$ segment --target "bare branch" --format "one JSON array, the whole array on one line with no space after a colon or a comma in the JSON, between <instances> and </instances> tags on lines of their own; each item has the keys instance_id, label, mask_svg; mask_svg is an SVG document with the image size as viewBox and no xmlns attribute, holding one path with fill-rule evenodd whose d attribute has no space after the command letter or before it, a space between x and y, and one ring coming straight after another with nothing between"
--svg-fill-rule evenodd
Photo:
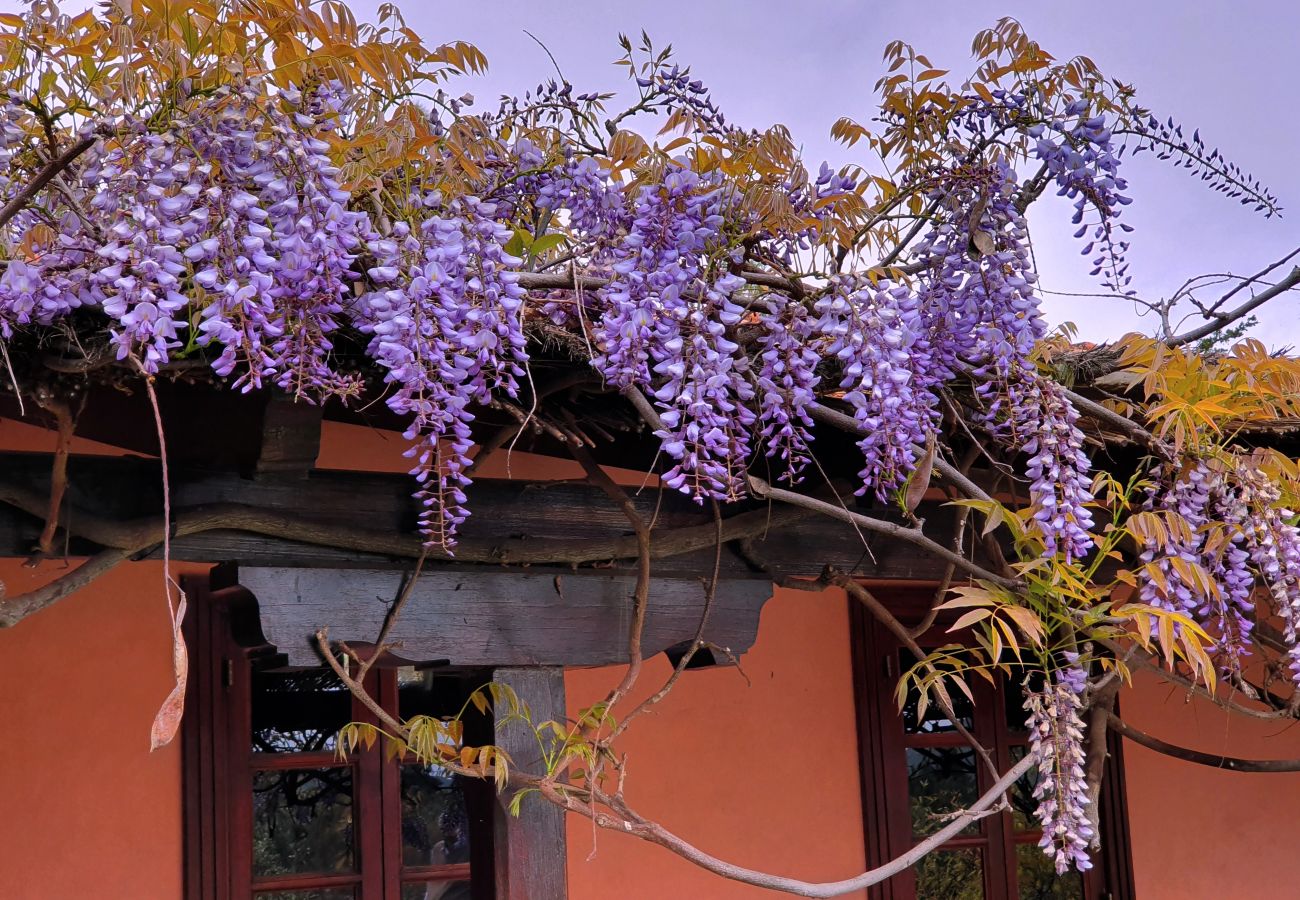
<instances>
[{"instance_id":1,"label":"bare branch","mask_svg":"<svg viewBox=\"0 0 1300 900\"><path fill-rule=\"evenodd\" d=\"M1214 768L1246 773L1277 773L1300 772L1300 759L1277 759L1265 760L1240 758L1204 752L1172 744L1138 729L1121 719L1113 713L1108 713L1109 726L1126 738L1154 751L1182 760Z\"/></svg>"},{"instance_id":2,"label":"bare branch","mask_svg":"<svg viewBox=\"0 0 1300 900\"><path fill-rule=\"evenodd\" d=\"M79 140L57 157L49 161L26 186L7 203L0 211L0 227L4 226L16 215L25 208L46 185L80 156L92 147L98 141L99 137L93 135Z\"/></svg>"},{"instance_id":3,"label":"bare branch","mask_svg":"<svg viewBox=\"0 0 1300 900\"><path fill-rule=\"evenodd\" d=\"M928 655L919 645L908 629L864 586L842 572L828 567L827 580L846 591L849 595L865 606L877 620L881 622L918 660L925 660ZM991 754L962 723L953 706L950 695L938 677L938 670L928 662L924 666L934 678L931 688L938 706L958 733L980 756L994 778L998 777L998 769Z\"/></svg>"},{"instance_id":4,"label":"bare branch","mask_svg":"<svg viewBox=\"0 0 1300 900\"><path fill-rule=\"evenodd\" d=\"M1018 582L992 572L956 553L925 535L921 529L866 516L813 497L774 487L762 479L750 474L749 479L750 490L757 496L800 507L850 523L863 530L883 534L911 543L944 560L951 563L974 577L1008 588L1015 588Z\"/></svg>"},{"instance_id":5,"label":"bare branch","mask_svg":"<svg viewBox=\"0 0 1300 900\"><path fill-rule=\"evenodd\" d=\"M936 455L934 462L934 470L966 496L973 499L992 501L992 497L972 481L956 467ZM853 417L820 404L814 403L809 405L808 412L813 419L854 434L865 435L865 428ZM912 449L919 457L925 453L925 448L917 446Z\"/></svg>"},{"instance_id":6,"label":"bare branch","mask_svg":"<svg viewBox=\"0 0 1300 900\"><path fill-rule=\"evenodd\" d=\"M1294 267L1287 276L1270 287L1261 291L1249 300L1226 312L1214 312L1210 321L1203 325L1172 337L1167 343L1171 346L1177 347L1206 337L1213 334L1226 326L1244 317L1270 300L1300 285L1300 266Z\"/></svg>"}]
</instances>

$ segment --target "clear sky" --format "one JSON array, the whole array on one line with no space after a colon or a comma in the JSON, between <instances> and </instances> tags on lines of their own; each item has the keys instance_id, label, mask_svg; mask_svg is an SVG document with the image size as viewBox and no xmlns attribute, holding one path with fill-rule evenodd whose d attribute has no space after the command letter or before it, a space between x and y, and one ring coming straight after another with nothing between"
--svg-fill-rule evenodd
<instances>
[{"instance_id":1,"label":"clear sky","mask_svg":"<svg viewBox=\"0 0 1300 900\"><path fill-rule=\"evenodd\" d=\"M1204 188L1199 180L1142 154L1125 167L1135 201L1124 214L1136 228L1130 257L1137 290L1157 297L1175 290L1188 276L1206 272L1252 273L1300 244L1300 133L1293 96L1300 85L1300 3L1258 0L1213 3L1208 0L1093 0L1081 4L1046 0L808 0L798 3L769 0L657 0L653 3L617 3L594 0L499 0L487 3L399 3L412 26L428 40L468 39L487 54L492 70L473 89L479 101L493 101L501 92L520 92L553 74L551 63L525 30L543 40L578 91L620 88L624 75L610 63L618 56L617 33L647 30L658 46L669 43L709 86L731 121L756 128L780 121L791 129L809 161L850 162L853 152L832 143L828 129L840 115L869 119L884 44L897 37L915 44L938 66L963 76L971 68L970 39L1002 15L1016 16L1045 48L1060 58L1085 53L1106 73L1137 85L1142 103L1199 129L1204 138L1274 189L1287 211L1270 221ZM1031 216L1044 288L1059 291L1095 290L1068 221L1069 207L1054 198ZM1144 326L1125 301L1048 295L1045 302L1051 322L1074 321L1084 338L1099 340ZM1254 333L1270 345L1300 344L1300 293L1274 301ZM357 13L371 12L377 4L356 3Z\"/></svg>"},{"instance_id":2,"label":"clear sky","mask_svg":"<svg viewBox=\"0 0 1300 900\"><path fill-rule=\"evenodd\" d=\"M658 0L652 3L620 3L595 0L495 0L491 2L399 2L411 26L429 41L469 40L486 52L492 71L465 86L490 106L502 92L519 93L554 75L551 63L525 30L543 40L578 91L617 89L624 85L622 70L610 64L618 56L617 35L646 29L658 45L672 43L679 59L709 84L731 122L756 127L783 122L802 144L811 168L825 158L837 164L852 161L854 152L832 143L828 128L841 115L870 119L883 46L894 38L906 39L955 76L969 72L971 37L1003 15L1017 16L1034 38L1059 58L1089 54L1105 73L1137 85L1141 101L1162 117L1173 115L1271 187L1290 210L1270 221L1206 189L1199 180L1143 154L1125 166L1134 201L1124 215L1136 228L1130 257L1135 288L1146 297L1167 295L1191 275L1210 272L1252 273L1300 244L1300 120L1295 113L1295 92L1300 83L1300 3L1283 0L1093 0L1081 4L1046 0L802 0ZM1069 206L1053 197L1030 215L1044 288L1050 291L1095 291L1068 221ZM1075 321L1083 338L1098 340L1151 326L1136 318L1129 302L1048 293L1045 301L1051 322ZM1300 344L1299 293L1271 302L1254 334L1273 346ZM356 0L357 17L372 18L377 3ZM18 9L17 0L0 0L0 9Z\"/></svg>"}]
</instances>

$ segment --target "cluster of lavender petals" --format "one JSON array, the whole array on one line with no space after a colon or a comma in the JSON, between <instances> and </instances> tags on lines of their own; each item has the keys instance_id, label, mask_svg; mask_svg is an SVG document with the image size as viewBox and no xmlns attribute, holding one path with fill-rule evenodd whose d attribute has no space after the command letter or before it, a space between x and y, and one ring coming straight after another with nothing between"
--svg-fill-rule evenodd
<instances>
[{"instance_id":1,"label":"cluster of lavender petals","mask_svg":"<svg viewBox=\"0 0 1300 900\"><path fill-rule=\"evenodd\" d=\"M1282 622L1293 681L1300 686L1300 543L1300 527L1294 524L1295 512L1280 505L1281 498L1277 485L1262 471L1243 460L1232 473L1236 502L1224 504L1224 520L1235 524L1244 537L1245 549L1268 590Z\"/></svg>"},{"instance_id":2,"label":"cluster of lavender petals","mask_svg":"<svg viewBox=\"0 0 1300 900\"><path fill-rule=\"evenodd\" d=\"M841 363L841 386L864 435L859 444L866 460L860 493L873 488L882 499L903 485L915 465L915 444L925 444L937 425L937 397L933 390L940 372L928 340L918 296L908 287L884 281L874 284L866 279L838 276L832 279L829 290L815 302L816 328L828 341L825 352Z\"/></svg>"},{"instance_id":3,"label":"cluster of lavender petals","mask_svg":"<svg viewBox=\"0 0 1300 900\"><path fill-rule=\"evenodd\" d=\"M105 313L118 354L152 372L193 348L212 347L215 370L244 391L272 384L307 399L354 394L360 382L339 369L333 344L338 328L353 325L369 337L368 354L385 370L391 408L408 416L427 538L448 548L463 518L472 408L498 391L514 394L526 361L519 262L504 253L514 222L530 221L564 229L585 274L608 279L601 290L549 296L541 312L582 330L593 346L593 365L612 386L645 391L660 412L663 448L673 463L664 481L698 499L734 499L745 492L745 468L758 450L781 461L792 482L810 459L811 417L821 359L834 357L839 386L864 432L862 487L885 499L911 476L916 451L938 428L939 387L954 375L974 375L990 429L1027 453L1037 522L1048 553L1080 558L1091 546L1086 467L1074 411L1058 390L1038 378L1030 354L1044 333L1015 175L1004 162L968 162L937 173L931 199L939 213L916 253L931 262L911 286L836 275L813 304L780 297L744 297L769 313L747 318L739 295L741 252L729 236L730 199L721 177L669 162L659 176L626 189L594 160L564 146L543 149L522 136L495 146L473 193L447 204L436 193L417 193L409 220L375 228L341 183L326 138L349 117L349 94L334 82L274 92L251 80L191 98L164 132L135 119L114 123L119 139L88 153L77 178L87 214L55 205L59 226L32 257L11 259L0 276L0 335L28 323L47 324L83 306ZM1052 161L1060 184L1114 206L1119 190L1103 124L1086 119L1071 127ZM663 68L640 85L657 108L688 109L709 128L726 128L704 88L681 69ZM805 223L819 223L830 202L857 189L853 176L826 168L787 187L792 210ZM813 245L821 225L808 224L799 231L761 237L761 253L790 260ZM22 138L0 108L0 156ZM755 336L753 357L739 346L745 328Z\"/></svg>"},{"instance_id":4,"label":"cluster of lavender petals","mask_svg":"<svg viewBox=\"0 0 1300 900\"><path fill-rule=\"evenodd\" d=\"M803 470L810 461L813 422L807 408L816 400L815 392L821 378L816 372L820 358L813 345L816 322L803 304L793 302L778 293L768 297L770 309L758 339L759 348L756 377L760 427L759 437L767 457L779 459L786 465L779 478L798 484Z\"/></svg>"},{"instance_id":5,"label":"cluster of lavender petals","mask_svg":"<svg viewBox=\"0 0 1300 900\"><path fill-rule=\"evenodd\" d=\"M1083 558L1092 547L1088 458L1082 449L1083 437L1077 426L1078 414L1057 386L1038 376L1031 354L1045 332L1035 288L1037 280L1029 251L1027 223L1015 204L1016 176L1005 164L960 167L943 179L930 197L942 207L959 211L943 218L924 237L917 254L933 261L920 277L921 325L932 349L924 375L938 382L964 370L975 375L985 423L991 432L1027 454L1034 522L1049 556L1063 551L1067 559Z\"/></svg>"},{"instance_id":6,"label":"cluster of lavender petals","mask_svg":"<svg viewBox=\"0 0 1300 900\"><path fill-rule=\"evenodd\" d=\"M1079 415L1056 382L1033 374L1015 389L1013 414L1022 452L1029 456L1026 473L1030 480L1030 502L1034 521L1043 540L1045 553L1050 556L1062 551L1067 562L1084 558L1094 546L1092 534L1093 517L1089 506L1094 500L1088 475L1090 461L1082 449L1084 437L1077 425Z\"/></svg>"},{"instance_id":7,"label":"cluster of lavender petals","mask_svg":"<svg viewBox=\"0 0 1300 900\"><path fill-rule=\"evenodd\" d=\"M424 505L420 524L428 545L450 549L455 543L455 531L468 514L464 489L469 484L471 403L488 403L496 390L515 396L526 362L522 315L525 292L518 284L518 260L503 250L512 233L495 219L492 205L466 197L415 225L398 221L389 236L371 240L369 249L377 263L367 274L378 287L357 299L354 318L362 331L373 335L367 352L386 370L385 380L395 386L386 403L396 412L412 417L405 436L413 443L407 455L416 459L412 472L421 486L417 495ZM430 194L422 202L436 210L441 200Z\"/></svg>"},{"instance_id":8,"label":"cluster of lavender petals","mask_svg":"<svg viewBox=\"0 0 1300 900\"><path fill-rule=\"evenodd\" d=\"M1123 207L1132 201L1126 194L1127 182L1118 172L1120 163L1117 150L1112 144L1112 134L1104 116L1084 117L1089 105L1083 100L1076 100L1067 106L1061 117L1029 127L1028 135L1036 140L1034 155L1044 164L1058 187L1058 193L1074 202L1073 223L1079 227L1074 236L1082 239L1091 231L1091 239L1081 252L1086 255L1096 252L1091 275L1101 275L1106 287L1117 292L1127 291L1131 282L1125 257L1130 244L1115 235L1116 228L1128 233L1133 227L1116 221ZM1086 222L1089 206L1096 212L1096 222ZM1064 120L1075 118L1072 124Z\"/></svg>"},{"instance_id":9,"label":"cluster of lavender petals","mask_svg":"<svg viewBox=\"0 0 1300 900\"><path fill-rule=\"evenodd\" d=\"M1210 651L1217 656L1224 671L1240 673L1243 658L1248 655L1254 615L1252 556L1268 562L1271 531L1263 531L1251 523L1250 494L1226 478L1222 467L1197 460L1187 464L1164 489L1151 491L1144 505L1145 510L1166 513L1164 542L1151 535L1141 553L1144 575L1139 584L1139 599L1143 603L1183 614L1206 627L1215 639ZM1190 576L1190 565L1200 566L1210 583ZM1180 560L1187 565L1176 565L1173 560Z\"/></svg>"},{"instance_id":10,"label":"cluster of lavender petals","mask_svg":"<svg viewBox=\"0 0 1300 900\"><path fill-rule=\"evenodd\" d=\"M1083 727L1080 712L1087 683L1086 673L1073 659L1069 666L1055 673L1055 678L1041 691L1027 690L1025 708L1029 714L1030 751L1036 761L1038 776L1032 794L1038 802L1036 817L1043 832L1039 845L1052 860L1059 875L1073 867L1082 872L1092 867L1087 850L1095 834L1088 815L1089 801L1084 765Z\"/></svg>"},{"instance_id":11,"label":"cluster of lavender petals","mask_svg":"<svg viewBox=\"0 0 1300 900\"><path fill-rule=\"evenodd\" d=\"M364 215L349 210L350 195L341 188L320 131L331 128L345 99L336 85L320 85L309 95L287 90L269 103L257 81L222 87L179 115L172 128L159 132L140 119L117 122L118 140L107 150L90 152L74 188L85 198L84 209L60 211L56 237L14 270L0 302L0 318L7 324L46 323L80 306L100 309L110 320L110 339L120 359L133 358L146 372L155 372L189 342L222 348L214 368L225 376L241 370L236 383L250 390L268 380L304 399L351 391L355 383L339 375L330 363L331 334L338 326L353 280L351 263L369 228Z\"/></svg>"},{"instance_id":12,"label":"cluster of lavender petals","mask_svg":"<svg viewBox=\"0 0 1300 900\"><path fill-rule=\"evenodd\" d=\"M739 323L743 310L730 299L743 280L716 267L731 261L725 245L723 191L688 167L670 164L661 182L640 188L624 237L609 253L610 281L599 293L598 320L592 325L598 348L592 363L610 383L622 389L650 389L664 426L658 433L665 452L674 462L663 481L697 499L733 500L742 494L755 414L749 405L755 394L748 373L748 361L727 331Z\"/></svg>"}]
</instances>

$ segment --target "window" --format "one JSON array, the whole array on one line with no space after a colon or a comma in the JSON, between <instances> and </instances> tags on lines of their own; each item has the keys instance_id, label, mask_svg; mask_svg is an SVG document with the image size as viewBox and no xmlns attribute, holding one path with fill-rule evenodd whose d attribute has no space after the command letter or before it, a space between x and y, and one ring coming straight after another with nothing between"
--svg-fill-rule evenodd
<instances>
[{"instance_id":1,"label":"window","mask_svg":"<svg viewBox=\"0 0 1300 900\"><path fill-rule=\"evenodd\" d=\"M992 774L942 711L932 704L918 717L918 697L910 696L900 712L894 695L899 676L915 662L915 657L865 611L854 609L855 652L868 857L872 866L889 861L946 824L942 814L970 804L993 785ZM909 870L874 889L873 896L893 900L1116 900L1133 895L1128 878L1127 836L1123 821L1122 780L1117 741L1112 750L1102 802L1103 848L1089 873L1057 875L1051 862L1039 848L1032 793L1036 773L1030 773L1010 792L1011 811L979 820ZM975 703L953 691L954 714L992 755L999 772L1010 768L1027 753L1026 716L1020 686L1003 679L994 687L977 678L971 685ZM898 591L890 605L901 620L918 622L931 596L930 591ZM918 641L924 649L952 641L942 622Z\"/></svg>"},{"instance_id":2,"label":"window","mask_svg":"<svg viewBox=\"0 0 1300 900\"><path fill-rule=\"evenodd\" d=\"M486 784L458 779L440 768L390 756L382 742L341 760L336 752L336 734L346 722L369 720L369 714L328 669L287 670L273 649L258 641L242 602L252 597L240 589L207 593L196 609L190 642L195 660L185 741L187 784L187 900L489 900L492 896L492 789ZM402 716L455 714L485 675L434 668L377 668L368 675L370 691L387 711ZM473 729L491 728L490 722L466 723L471 741L478 738Z\"/></svg>"}]
</instances>

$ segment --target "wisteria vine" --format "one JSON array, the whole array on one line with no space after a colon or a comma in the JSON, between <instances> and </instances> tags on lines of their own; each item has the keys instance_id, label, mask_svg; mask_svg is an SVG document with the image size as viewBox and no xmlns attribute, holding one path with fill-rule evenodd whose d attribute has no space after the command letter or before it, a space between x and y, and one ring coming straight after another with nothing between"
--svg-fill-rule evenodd
<instances>
[{"instance_id":1,"label":"wisteria vine","mask_svg":"<svg viewBox=\"0 0 1300 900\"><path fill-rule=\"evenodd\" d=\"M663 113L705 143L752 147L765 137L730 126L701 81L661 58L633 75L638 98L632 110L605 122L610 143L590 123L608 95L578 94L564 81L541 85L523 101L506 97L496 114L467 115L468 101L434 93L424 160L456 168L459 178L440 180L410 166L363 185L349 180L341 133L358 98L338 80L316 79L291 87L234 75L214 86L180 81L165 108L80 122L74 135L97 141L0 232L0 341L39 340L90 320L102 325L104 352L149 377L184 359L202 359L237 391L277 388L307 402L348 401L375 391L404 421L427 546L450 553L466 518L477 414L501 398L519 398L531 378L530 326L542 320L569 332L600 381L613 392L644 394L663 457L662 482L700 502L742 500L759 465L794 484L815 462L814 403L839 403L851 412L863 461L854 489L885 504L903 501L952 414L1009 450L1029 488L1030 556L1070 565L1093 557L1097 544L1089 460L1077 410L1040 355L1046 331L1024 207L1049 183L1074 204L1073 221L1103 285L1119 295L1131 289L1120 131L1212 171L1222 160L1153 118L1124 123L1079 98L1053 106L1040 93L1002 90L958 98L949 157L921 166L914 182L908 238L879 266L844 270L845 247L832 266L805 273L833 243L836 209L858 201L869 183L858 170L749 170L742 178L687 152L649 151L636 166L612 149L636 145L618 126L632 113ZM1200 459L1166 464L1144 507L1180 525L1151 533L1141 552L1140 600L1203 624L1223 669L1240 675L1254 623L1253 586L1262 579L1282 620L1292 672L1300 685L1300 531L1275 486L1247 463ZM1028 703L1043 846L1059 870L1088 868L1089 825L1080 716L1089 681L1074 656ZM0 201L23 190L9 175L25 161L50 159L60 148L28 99L11 93L0 100ZM456 155L455 129L475 129L487 151L475 161Z\"/></svg>"}]
</instances>

